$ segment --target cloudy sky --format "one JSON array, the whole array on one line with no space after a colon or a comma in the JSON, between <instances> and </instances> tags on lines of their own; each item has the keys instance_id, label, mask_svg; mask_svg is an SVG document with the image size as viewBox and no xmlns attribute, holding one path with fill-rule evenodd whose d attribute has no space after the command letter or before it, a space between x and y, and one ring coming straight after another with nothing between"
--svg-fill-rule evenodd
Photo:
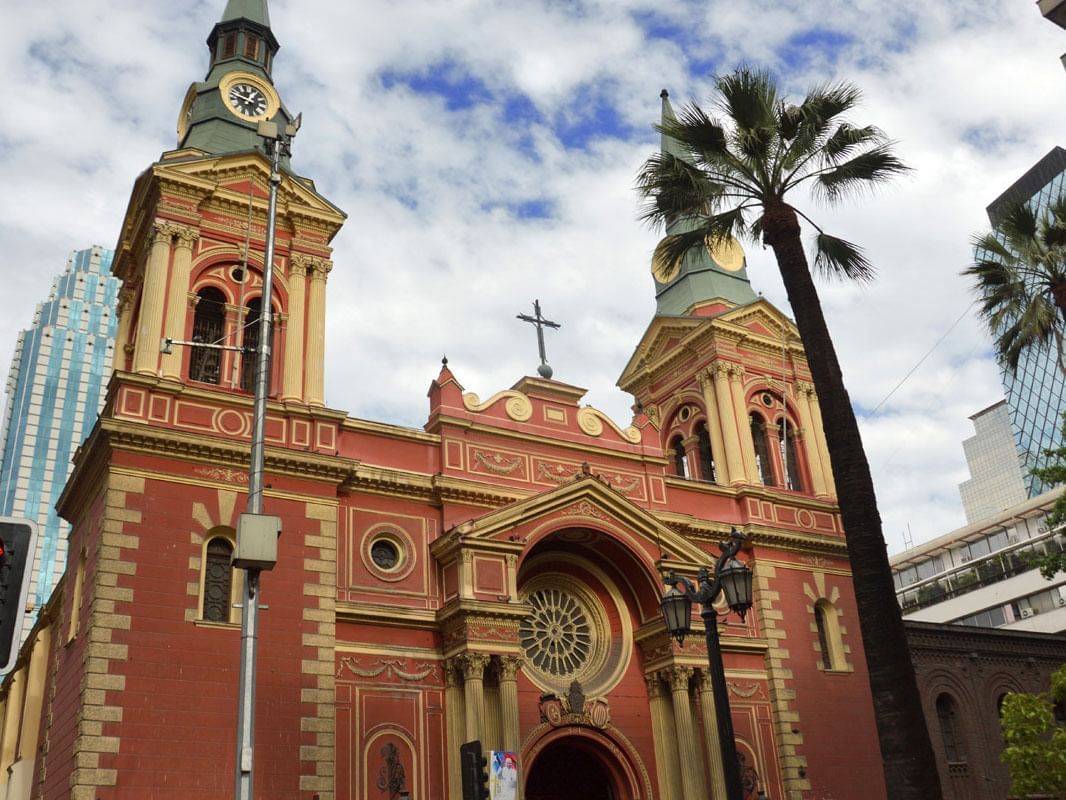
<instances>
[{"instance_id":1,"label":"cloudy sky","mask_svg":"<svg viewBox=\"0 0 1066 800\"><path fill-rule=\"evenodd\" d=\"M555 378L588 388L587 401L627 424L631 400L613 385L655 309L648 259L658 235L636 221L635 172L655 147L660 88L668 88L675 103L706 99L712 75L745 63L767 67L794 97L827 78L851 80L865 92L856 121L882 126L914 172L879 194L813 213L828 230L864 245L880 274L873 286L823 285L822 296L873 467L889 550L900 551L906 528L919 543L965 523L956 485L968 476L960 442L973 432L968 417L1003 397L987 336L972 313L969 289L958 273L970 258L968 239L988 224L983 208L1066 135L1066 74L1057 59L1066 48L1066 32L1043 20L1030 0L701 0L528 0L524 2L271 0L272 26L283 47L273 72L284 102L305 119L294 148L293 166L350 215L335 244L327 333L327 403L357 416L420 427L427 415L426 390L445 352L464 387L485 397L536 370L534 330L514 318L537 299L562 328L547 335ZM175 122L187 85L206 73L206 38L225 0L49 0L0 0L0 70L5 86L0 131L0 281L0 364L8 364L17 331L27 326L71 250L96 243L112 248L135 176L175 142ZM749 246L749 274L755 288L788 313L787 302L769 251ZM943 336L937 348L885 403L890 392Z\"/></svg>"}]
</instances>

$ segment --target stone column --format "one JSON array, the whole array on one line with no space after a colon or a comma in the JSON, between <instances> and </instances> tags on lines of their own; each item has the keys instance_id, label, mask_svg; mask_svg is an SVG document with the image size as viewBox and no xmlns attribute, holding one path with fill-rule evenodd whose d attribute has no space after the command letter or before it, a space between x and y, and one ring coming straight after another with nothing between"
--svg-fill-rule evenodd
<instances>
[{"instance_id":1,"label":"stone column","mask_svg":"<svg viewBox=\"0 0 1066 800\"><path fill-rule=\"evenodd\" d=\"M743 483L745 479L745 471L739 436L739 428L747 425L746 416L741 420L737 420L729 383L730 365L720 363L715 365L714 372L715 393L727 459L727 472L731 484Z\"/></svg>"},{"instance_id":2,"label":"stone column","mask_svg":"<svg viewBox=\"0 0 1066 800\"><path fill-rule=\"evenodd\" d=\"M698 800L703 797L702 782L702 765L692 717L689 692L689 682L692 675L692 668L676 666L667 671L671 687L676 731L680 761L683 796L686 800Z\"/></svg>"},{"instance_id":3,"label":"stone column","mask_svg":"<svg viewBox=\"0 0 1066 800\"><path fill-rule=\"evenodd\" d=\"M818 445L818 440L821 435L821 431L815 429L813 415L810 402L810 395L813 391L813 387L808 383L801 382L795 385L798 407L802 428L802 438L805 456L810 469L814 494L819 497L829 495Z\"/></svg>"},{"instance_id":4,"label":"stone column","mask_svg":"<svg viewBox=\"0 0 1066 800\"><path fill-rule=\"evenodd\" d=\"M680 771L675 730L667 718L667 699L658 673L644 675L648 694L659 794L660 800L668 800L681 797L679 784L680 778Z\"/></svg>"},{"instance_id":5,"label":"stone column","mask_svg":"<svg viewBox=\"0 0 1066 800\"><path fill-rule=\"evenodd\" d=\"M465 733L463 687L461 683L462 666L453 658L444 662L445 692L445 709L447 717L447 754L446 758L448 779L448 797L461 797L462 793L459 748L465 741Z\"/></svg>"},{"instance_id":6,"label":"stone column","mask_svg":"<svg viewBox=\"0 0 1066 800\"><path fill-rule=\"evenodd\" d=\"M313 260L311 256L297 253L291 256L289 262L289 279L288 306L289 322L286 334L282 389L282 400L299 401L303 400L304 368L305 323L306 315L306 276Z\"/></svg>"},{"instance_id":7,"label":"stone column","mask_svg":"<svg viewBox=\"0 0 1066 800\"><path fill-rule=\"evenodd\" d=\"M325 293L327 276L333 266L331 261L316 259L313 264L307 307L307 331L305 360L304 399L309 405L324 406L324 346L325 324Z\"/></svg>"},{"instance_id":8,"label":"stone column","mask_svg":"<svg viewBox=\"0 0 1066 800\"><path fill-rule=\"evenodd\" d=\"M462 657L462 667L464 679L465 719L465 730L467 742L481 739L484 728L484 671L491 657L487 654L467 651Z\"/></svg>"},{"instance_id":9,"label":"stone column","mask_svg":"<svg viewBox=\"0 0 1066 800\"><path fill-rule=\"evenodd\" d=\"M744 395L743 384L744 367L734 366L730 370L730 386L736 418L745 475L747 482L753 485L760 485L761 482L755 460L754 442L751 433L750 420Z\"/></svg>"},{"instance_id":10,"label":"stone column","mask_svg":"<svg viewBox=\"0 0 1066 800\"><path fill-rule=\"evenodd\" d=\"M3 717L2 740L0 747L0 785L7 784L9 777L9 769L14 762L18 744L18 736L23 707L22 701L26 683L28 667L24 666L14 674L9 684L8 695Z\"/></svg>"},{"instance_id":11,"label":"stone column","mask_svg":"<svg viewBox=\"0 0 1066 800\"><path fill-rule=\"evenodd\" d=\"M132 323L134 292L132 288L124 286L119 292L116 312L118 316L116 339L114 345L112 363L112 370L126 371L126 358L129 354L127 351Z\"/></svg>"},{"instance_id":12,"label":"stone column","mask_svg":"<svg viewBox=\"0 0 1066 800\"><path fill-rule=\"evenodd\" d=\"M703 370L697 374L697 379L704 398L704 404L707 416L707 427L710 440L716 475L716 482L721 485L729 485L730 480L727 459L725 441L723 437L721 416L715 391L714 381L710 370Z\"/></svg>"},{"instance_id":13,"label":"stone column","mask_svg":"<svg viewBox=\"0 0 1066 800\"><path fill-rule=\"evenodd\" d=\"M199 232L191 227L174 225L173 229L177 238L168 286L166 313L164 324L165 337L177 340L184 340L188 310L187 298L189 287L193 248L199 236ZM162 368L164 377L180 381L183 347L175 346L170 354L162 354Z\"/></svg>"},{"instance_id":14,"label":"stone column","mask_svg":"<svg viewBox=\"0 0 1066 800\"><path fill-rule=\"evenodd\" d=\"M522 663L522 657L515 655L504 655L499 657L500 702L501 706L502 742L504 750L518 752L520 745L520 735L517 684L517 675Z\"/></svg>"},{"instance_id":15,"label":"stone column","mask_svg":"<svg viewBox=\"0 0 1066 800\"><path fill-rule=\"evenodd\" d=\"M134 355L133 371L141 374L156 375L158 371L163 327L163 316L172 239L175 232L175 226L165 223L156 223L153 229L151 246L141 287L141 299Z\"/></svg>"},{"instance_id":16,"label":"stone column","mask_svg":"<svg viewBox=\"0 0 1066 800\"><path fill-rule=\"evenodd\" d=\"M827 490L832 497L836 495L835 483L827 443L825 439L823 423L818 397L812 385L808 396L815 430L815 441L820 457Z\"/></svg>"},{"instance_id":17,"label":"stone column","mask_svg":"<svg viewBox=\"0 0 1066 800\"><path fill-rule=\"evenodd\" d=\"M710 677L706 670L701 669L697 674L696 680L704 731L704 748L710 782L709 793L712 798L726 798L726 785L717 726L715 703Z\"/></svg>"}]
</instances>

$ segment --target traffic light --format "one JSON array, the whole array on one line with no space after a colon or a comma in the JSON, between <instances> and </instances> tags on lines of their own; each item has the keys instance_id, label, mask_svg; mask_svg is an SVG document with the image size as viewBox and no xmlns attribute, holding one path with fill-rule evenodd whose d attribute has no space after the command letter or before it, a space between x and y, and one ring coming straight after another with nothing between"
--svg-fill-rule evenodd
<instances>
[{"instance_id":1,"label":"traffic light","mask_svg":"<svg viewBox=\"0 0 1066 800\"><path fill-rule=\"evenodd\" d=\"M32 521L0 517L0 675L5 675L12 670L18 655L29 584L28 574L31 569L36 543L36 526Z\"/></svg>"},{"instance_id":2,"label":"traffic light","mask_svg":"<svg viewBox=\"0 0 1066 800\"><path fill-rule=\"evenodd\" d=\"M487 760L482 754L482 748L480 740L476 740L461 745L460 750L463 800L490 800L488 781Z\"/></svg>"}]
</instances>

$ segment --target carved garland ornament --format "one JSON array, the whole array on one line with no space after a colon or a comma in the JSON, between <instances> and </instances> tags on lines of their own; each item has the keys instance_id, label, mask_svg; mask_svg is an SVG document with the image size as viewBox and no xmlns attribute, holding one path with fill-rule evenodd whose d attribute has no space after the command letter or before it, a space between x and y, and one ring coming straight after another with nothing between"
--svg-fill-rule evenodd
<instances>
[{"instance_id":1,"label":"carved garland ornament","mask_svg":"<svg viewBox=\"0 0 1066 800\"><path fill-rule=\"evenodd\" d=\"M412 682L421 681L437 671L437 665L427 662L419 662L414 665L414 671L405 670L405 661L401 659L378 659L367 668L360 667L357 659L350 657L341 658L341 668L337 671L338 678L345 668L356 676L364 678L374 678L384 674L386 678L398 678L404 681Z\"/></svg>"},{"instance_id":2,"label":"carved garland ornament","mask_svg":"<svg viewBox=\"0 0 1066 800\"><path fill-rule=\"evenodd\" d=\"M475 461L487 470L495 474L508 476L520 469L524 463L522 457L516 457L512 460L508 460L499 453L490 453L479 451L474 451L474 457Z\"/></svg>"}]
</instances>

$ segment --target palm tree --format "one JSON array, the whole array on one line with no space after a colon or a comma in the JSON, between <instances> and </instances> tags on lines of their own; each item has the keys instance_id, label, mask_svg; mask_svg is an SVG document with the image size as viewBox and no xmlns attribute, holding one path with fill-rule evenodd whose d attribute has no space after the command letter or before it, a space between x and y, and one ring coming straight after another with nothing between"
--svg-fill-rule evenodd
<instances>
[{"instance_id":1,"label":"palm tree","mask_svg":"<svg viewBox=\"0 0 1066 800\"><path fill-rule=\"evenodd\" d=\"M997 229L975 238L976 262L962 273L972 277L981 303L981 312L991 332L998 357L1012 372L1016 371L1021 353L1031 348L1040 350L1055 345L1060 369L1066 372L1063 354L1063 339L1066 332L1066 195L1062 195L1039 217L1025 202L1011 206Z\"/></svg>"},{"instance_id":2,"label":"palm tree","mask_svg":"<svg viewBox=\"0 0 1066 800\"><path fill-rule=\"evenodd\" d=\"M879 128L854 126L841 117L859 102L859 90L844 82L815 88L797 105L788 103L765 71L743 68L716 79L715 118L693 103L657 128L677 145L648 159L638 175L638 190L646 201L641 216L654 225L669 224L675 232L662 240L654 253L661 270L678 269L687 251L736 236L768 244L773 250L805 349L820 404L848 547L889 797L895 800L934 800L941 797L937 768L928 733L886 551L871 475L856 421L801 240L801 219L815 230L813 268L822 274L860 281L872 279L873 267L857 246L828 234L790 201L793 195L814 193L831 203L871 188L907 170Z\"/></svg>"}]
</instances>

